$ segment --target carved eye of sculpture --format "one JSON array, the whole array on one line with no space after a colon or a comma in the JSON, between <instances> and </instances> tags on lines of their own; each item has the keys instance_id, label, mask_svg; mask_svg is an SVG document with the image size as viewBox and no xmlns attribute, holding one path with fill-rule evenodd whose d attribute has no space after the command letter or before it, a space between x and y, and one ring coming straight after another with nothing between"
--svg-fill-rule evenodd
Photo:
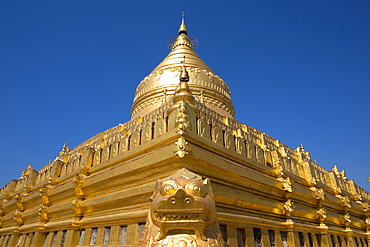
<instances>
[{"instance_id":1,"label":"carved eye of sculpture","mask_svg":"<svg viewBox=\"0 0 370 247\"><path fill-rule=\"evenodd\" d=\"M174 194L178 187L178 185L173 181L166 181L162 184L161 189L161 195L166 196L168 196Z\"/></svg>"},{"instance_id":2,"label":"carved eye of sculpture","mask_svg":"<svg viewBox=\"0 0 370 247\"><path fill-rule=\"evenodd\" d=\"M204 196L206 191L204 189L203 184L198 181L195 181L188 183L185 187L186 192L194 196L196 196L200 197Z\"/></svg>"}]
</instances>

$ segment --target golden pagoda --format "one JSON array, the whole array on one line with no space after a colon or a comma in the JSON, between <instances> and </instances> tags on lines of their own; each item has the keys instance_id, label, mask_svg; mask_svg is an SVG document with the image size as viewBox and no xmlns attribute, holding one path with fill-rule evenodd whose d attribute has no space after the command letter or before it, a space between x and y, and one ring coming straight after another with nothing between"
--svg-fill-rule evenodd
<instances>
[{"instance_id":1,"label":"golden pagoda","mask_svg":"<svg viewBox=\"0 0 370 247\"><path fill-rule=\"evenodd\" d=\"M10 181L6 186L0 189L0 247L18 247L41 246L45 247L74 246L154 246L173 247L177 246L288 247L369 247L370 233L370 194L360 187L335 165L331 171L326 170L312 160L302 144L294 150L263 132L236 121L230 91L226 83L201 60L194 50L192 40L188 37L184 18L170 52L158 66L138 84L134 98L131 120L96 135L71 150L65 144L56 159L36 172L30 164L19 179Z\"/></svg>"}]
</instances>

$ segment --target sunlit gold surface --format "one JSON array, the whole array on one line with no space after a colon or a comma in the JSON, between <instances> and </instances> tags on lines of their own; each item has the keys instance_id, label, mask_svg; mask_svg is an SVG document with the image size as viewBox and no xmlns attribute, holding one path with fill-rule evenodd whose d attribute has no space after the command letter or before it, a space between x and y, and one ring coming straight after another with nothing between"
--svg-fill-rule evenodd
<instances>
[{"instance_id":1,"label":"sunlit gold surface","mask_svg":"<svg viewBox=\"0 0 370 247\"><path fill-rule=\"evenodd\" d=\"M144 233L139 242L138 246L142 247L149 246L181 246L186 243L191 246L225 246L218 224L217 219L215 203L213 199L212 189L208 179L203 180L200 176L185 169L181 169L168 179L157 182L152 198L152 202L145 228Z\"/></svg>"},{"instance_id":2,"label":"sunlit gold surface","mask_svg":"<svg viewBox=\"0 0 370 247\"><path fill-rule=\"evenodd\" d=\"M170 53L164 59L137 87L132 108L132 118L145 115L157 108L169 100L174 93L178 83L178 79L183 66L186 66L190 76L189 85L192 91L193 95L207 106L222 115L228 117L233 117L235 113L231 98L231 94L227 84L206 65L196 53L190 40L186 33L186 28L184 22L180 25L179 34Z\"/></svg>"},{"instance_id":3,"label":"sunlit gold surface","mask_svg":"<svg viewBox=\"0 0 370 247\"><path fill-rule=\"evenodd\" d=\"M148 242L139 242L140 236L149 236L149 246L174 246L222 246L218 227L214 226L217 216L223 238L229 246L272 247L271 232L276 247L364 247L369 246L370 226L370 194L351 180L335 165L332 170L327 170L316 163L302 145L293 149L263 132L234 120L231 113L231 99L227 101L227 94L214 87L201 87L190 61L182 64L178 55L178 62L162 63L163 75L170 75L170 84L160 84L167 89L165 99L153 107L153 111L138 106L156 95L143 81L139 86L134 105L134 116L131 121L117 126L100 133L72 149L64 145L57 158L38 171L29 166L21 174L19 179L11 181L0 190L0 246L12 247L45 246L105 246L132 246L139 243L145 246ZM226 97L220 107L207 103L207 93L213 93L215 98L221 101L220 94ZM194 52L182 39L182 45L175 48L170 54L178 49ZM142 231L147 218L151 220L153 228ZM206 65L194 56L193 62L199 68ZM212 180L213 197L208 182L205 178ZM215 239L207 245L202 244L209 238ZM216 85L227 87L224 83L216 80ZM151 74L149 80L153 80L157 75ZM150 198L153 194L152 208ZM156 89L159 84L153 84Z\"/></svg>"}]
</instances>

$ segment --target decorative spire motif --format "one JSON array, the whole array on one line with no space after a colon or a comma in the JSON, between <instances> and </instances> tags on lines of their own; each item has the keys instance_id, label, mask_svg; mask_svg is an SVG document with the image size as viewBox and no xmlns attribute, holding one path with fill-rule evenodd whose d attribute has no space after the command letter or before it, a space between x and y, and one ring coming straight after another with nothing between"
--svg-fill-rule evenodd
<instances>
[{"instance_id":1,"label":"decorative spire motif","mask_svg":"<svg viewBox=\"0 0 370 247\"><path fill-rule=\"evenodd\" d=\"M186 35L187 35L187 31L186 26L184 20L184 12L182 12L182 22L178 31L178 33L179 35L183 33Z\"/></svg>"},{"instance_id":2,"label":"decorative spire motif","mask_svg":"<svg viewBox=\"0 0 370 247\"><path fill-rule=\"evenodd\" d=\"M180 83L179 83L173 98L173 103L177 103L183 100L187 101L189 103L194 105L195 103L195 99L188 84L189 79L189 75L186 69L185 65L183 65L180 74Z\"/></svg>"}]
</instances>

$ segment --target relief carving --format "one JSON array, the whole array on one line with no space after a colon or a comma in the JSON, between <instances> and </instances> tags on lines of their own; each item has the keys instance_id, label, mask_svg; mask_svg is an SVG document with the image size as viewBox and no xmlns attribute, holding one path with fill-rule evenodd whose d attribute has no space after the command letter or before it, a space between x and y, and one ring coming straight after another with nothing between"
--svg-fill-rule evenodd
<instances>
[{"instance_id":1,"label":"relief carving","mask_svg":"<svg viewBox=\"0 0 370 247\"><path fill-rule=\"evenodd\" d=\"M48 209L48 206L44 205L43 205L39 208L38 213L40 217L42 222L46 222L48 221L48 217L47 213Z\"/></svg>"},{"instance_id":2,"label":"relief carving","mask_svg":"<svg viewBox=\"0 0 370 247\"><path fill-rule=\"evenodd\" d=\"M318 217L321 223L322 222L327 218L327 210L325 208L321 207L317 212Z\"/></svg>"},{"instance_id":3,"label":"relief carving","mask_svg":"<svg viewBox=\"0 0 370 247\"><path fill-rule=\"evenodd\" d=\"M294 210L295 209L294 202L290 199L289 199L284 203L284 207L285 215L290 216L290 215Z\"/></svg>"},{"instance_id":4,"label":"relief carving","mask_svg":"<svg viewBox=\"0 0 370 247\"><path fill-rule=\"evenodd\" d=\"M351 223L352 219L351 220L351 215L349 213L345 213L347 214L343 215L344 224L347 226Z\"/></svg>"},{"instance_id":5,"label":"relief carving","mask_svg":"<svg viewBox=\"0 0 370 247\"><path fill-rule=\"evenodd\" d=\"M289 177L286 177L288 178L282 180L282 184L283 190L287 192L292 192L292 190L293 192L292 185L291 181Z\"/></svg>"},{"instance_id":6,"label":"relief carving","mask_svg":"<svg viewBox=\"0 0 370 247\"><path fill-rule=\"evenodd\" d=\"M83 198L84 196L82 188L83 180L82 176L78 174L76 174L74 178L74 186L77 199L78 198Z\"/></svg>"},{"instance_id":7,"label":"relief carving","mask_svg":"<svg viewBox=\"0 0 370 247\"><path fill-rule=\"evenodd\" d=\"M176 117L177 133L180 133L178 134L183 135L190 127L189 117L186 110L186 104L184 100L181 100L180 103L178 113Z\"/></svg>"},{"instance_id":8,"label":"relief carving","mask_svg":"<svg viewBox=\"0 0 370 247\"><path fill-rule=\"evenodd\" d=\"M40 196L42 200L42 203L45 205L49 205L50 203L47 192L47 189L44 185L40 190Z\"/></svg>"},{"instance_id":9,"label":"relief carving","mask_svg":"<svg viewBox=\"0 0 370 247\"><path fill-rule=\"evenodd\" d=\"M210 128L206 121L205 121L201 119L199 119L198 122L198 135L199 135L208 139L210 139Z\"/></svg>"},{"instance_id":10,"label":"relief carving","mask_svg":"<svg viewBox=\"0 0 370 247\"><path fill-rule=\"evenodd\" d=\"M247 141L246 146L247 157L253 160L256 160L255 146L254 145L252 142L248 142Z\"/></svg>"},{"instance_id":11,"label":"relief carving","mask_svg":"<svg viewBox=\"0 0 370 247\"><path fill-rule=\"evenodd\" d=\"M73 204L72 208L76 216L82 216L83 212L82 214L82 201L84 200L80 199L75 199L74 201L73 199L72 206Z\"/></svg>"},{"instance_id":12,"label":"relief carving","mask_svg":"<svg viewBox=\"0 0 370 247\"><path fill-rule=\"evenodd\" d=\"M22 214L22 211L18 209L15 211L15 213L14 218L13 218L16 222L18 226L22 226L23 224L23 219L21 218Z\"/></svg>"},{"instance_id":13,"label":"relief carving","mask_svg":"<svg viewBox=\"0 0 370 247\"><path fill-rule=\"evenodd\" d=\"M242 138L238 137L236 137L235 142L236 146L235 149L237 153L244 156L246 155L246 151L245 144Z\"/></svg>"},{"instance_id":14,"label":"relief carving","mask_svg":"<svg viewBox=\"0 0 370 247\"><path fill-rule=\"evenodd\" d=\"M186 147L187 143L188 144L184 137L182 136L180 136L175 144L177 147L175 153L176 154L181 158L183 158L186 154L190 153L189 152Z\"/></svg>"},{"instance_id":15,"label":"relief carving","mask_svg":"<svg viewBox=\"0 0 370 247\"><path fill-rule=\"evenodd\" d=\"M221 128L216 126L212 128L212 141L215 143L219 144L223 146L223 135L222 130Z\"/></svg>"},{"instance_id":16,"label":"relief carving","mask_svg":"<svg viewBox=\"0 0 370 247\"><path fill-rule=\"evenodd\" d=\"M325 199L325 192L323 188L316 188L315 193L316 199L319 200L324 201Z\"/></svg>"},{"instance_id":17,"label":"relief carving","mask_svg":"<svg viewBox=\"0 0 370 247\"><path fill-rule=\"evenodd\" d=\"M158 137L162 135L167 132L166 127L167 124L166 123L165 119L160 119L156 121L154 127L154 138Z\"/></svg>"},{"instance_id":18,"label":"relief carving","mask_svg":"<svg viewBox=\"0 0 370 247\"><path fill-rule=\"evenodd\" d=\"M257 162L259 162L261 164L265 165L265 159L264 152L262 148L258 146L254 147L256 148L255 153L256 151L256 156Z\"/></svg>"},{"instance_id":19,"label":"relief carving","mask_svg":"<svg viewBox=\"0 0 370 247\"><path fill-rule=\"evenodd\" d=\"M18 208L20 211L24 211L25 209L23 203L23 198L20 194L16 194L14 198L15 198L16 202L16 204Z\"/></svg>"},{"instance_id":20,"label":"relief carving","mask_svg":"<svg viewBox=\"0 0 370 247\"><path fill-rule=\"evenodd\" d=\"M226 246L222 238L217 219L216 209L210 182L208 179L203 179L198 175L183 168L167 179L163 180L158 180L153 194L151 198L152 202L147 219L143 234L139 242L136 246L141 247L157 246L160 247L175 247L179 246L196 247L217 247Z\"/></svg>"},{"instance_id":21,"label":"relief carving","mask_svg":"<svg viewBox=\"0 0 370 247\"><path fill-rule=\"evenodd\" d=\"M145 126L142 131L142 144L143 144L151 140L152 138L152 128L148 126Z\"/></svg>"}]
</instances>

